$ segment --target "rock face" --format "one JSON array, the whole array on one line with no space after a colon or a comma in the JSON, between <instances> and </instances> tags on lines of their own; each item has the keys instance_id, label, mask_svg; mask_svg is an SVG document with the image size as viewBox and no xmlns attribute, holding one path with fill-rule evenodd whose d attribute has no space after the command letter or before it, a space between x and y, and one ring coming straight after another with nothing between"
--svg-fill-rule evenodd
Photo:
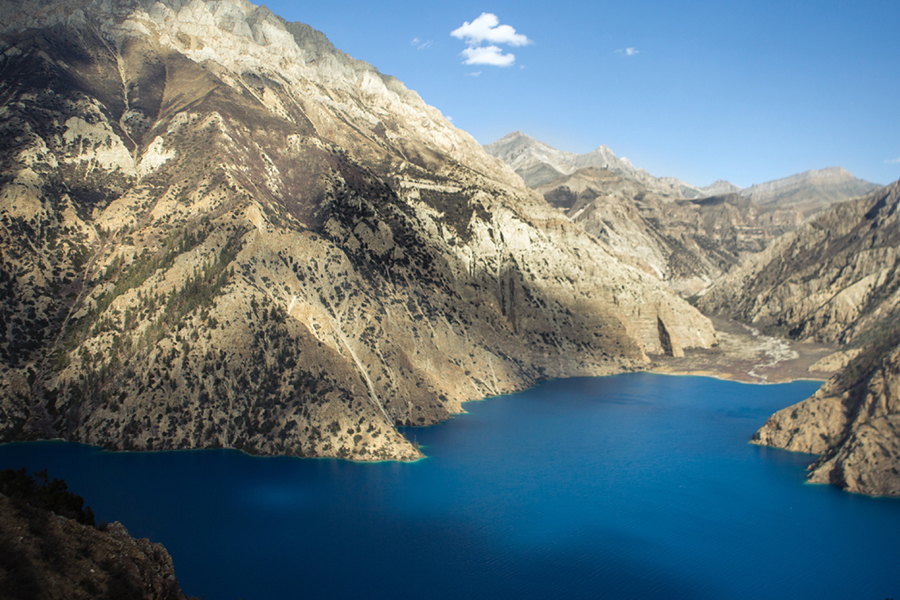
<instances>
[{"instance_id":1,"label":"rock face","mask_svg":"<svg viewBox=\"0 0 900 600\"><path fill-rule=\"evenodd\" d=\"M896 332L881 343L873 345L851 362L847 369L827 382L814 396L798 404L778 412L754 435L753 442L791 450L823 455L810 468L809 481L834 484L849 491L879 496L900 496L900 343L900 336Z\"/></svg>"},{"instance_id":2,"label":"rock face","mask_svg":"<svg viewBox=\"0 0 900 600\"><path fill-rule=\"evenodd\" d=\"M900 181L861 198L840 203L772 243L766 250L751 258L719 281L700 299L698 305L704 312L722 314L761 326L766 332L788 336L794 339L826 341L859 347L892 328L900 316L900 275L897 268L900 255L900 216L897 211L900 200Z\"/></svg>"},{"instance_id":3,"label":"rock face","mask_svg":"<svg viewBox=\"0 0 900 600\"><path fill-rule=\"evenodd\" d=\"M520 132L516 131L495 142L485 145L484 149L491 155L498 158L515 170L523 179L528 186L534 188L547 185L584 167L596 167L633 180L654 192L666 195L687 198L698 197L704 195L700 190L688 184L671 177L656 178L643 169L635 168L628 159L616 156L609 147L603 145L592 151L582 155L561 151Z\"/></svg>"},{"instance_id":4,"label":"rock face","mask_svg":"<svg viewBox=\"0 0 900 600\"><path fill-rule=\"evenodd\" d=\"M803 219L799 211L791 209L764 208L751 200L732 194L689 200L680 197L654 192L633 178L595 167L587 167L536 189L552 205L563 211L570 219L648 272L654 274L683 296L688 297L698 293L747 257L764 249L776 237L797 227Z\"/></svg>"},{"instance_id":5,"label":"rock face","mask_svg":"<svg viewBox=\"0 0 900 600\"><path fill-rule=\"evenodd\" d=\"M785 178L751 186L738 192L743 196L751 199L763 205L793 206L809 215L830 204L866 194L878 188L877 184L858 179L840 167L834 167L818 170L812 170Z\"/></svg>"},{"instance_id":6,"label":"rock face","mask_svg":"<svg viewBox=\"0 0 900 600\"><path fill-rule=\"evenodd\" d=\"M361 460L416 458L420 452L395 429L398 424L428 425L460 411L463 401L519 389L547 377L612 373L646 364L648 356L715 344L715 333L708 320L654 278L629 265L522 185L519 177L399 82L335 50L320 33L243 1L41 1L9 2L0 7L3 146L0 150L0 440L57 437L125 449L232 447L255 453L348 457Z\"/></svg>"},{"instance_id":7,"label":"rock face","mask_svg":"<svg viewBox=\"0 0 900 600\"><path fill-rule=\"evenodd\" d=\"M900 495L900 330L900 281L897 270L900 229L897 212L900 190L900 181L860 199L840 203L782 237L716 283L698 302L702 309L761 325L766 331L797 339L839 343L846 349L821 361L824 369L847 365L812 398L776 413L754 437L756 443L823 455L811 469L810 481L833 483L851 491L875 495Z\"/></svg>"},{"instance_id":8,"label":"rock face","mask_svg":"<svg viewBox=\"0 0 900 600\"><path fill-rule=\"evenodd\" d=\"M3 599L30 600L37 598L50 600L106 598L129 598L139 600L185 600L175 575L171 557L162 545L132 538L120 523L113 523L100 530L25 504L17 504L0 493L0 585Z\"/></svg>"}]
</instances>

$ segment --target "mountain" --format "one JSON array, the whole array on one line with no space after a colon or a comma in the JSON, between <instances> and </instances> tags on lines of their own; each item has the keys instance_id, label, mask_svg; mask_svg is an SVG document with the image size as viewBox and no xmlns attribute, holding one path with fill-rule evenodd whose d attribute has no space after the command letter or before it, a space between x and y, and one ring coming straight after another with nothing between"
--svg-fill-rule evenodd
<instances>
[{"instance_id":1,"label":"mountain","mask_svg":"<svg viewBox=\"0 0 900 600\"><path fill-rule=\"evenodd\" d=\"M832 342L856 347L873 339L900 316L900 275L897 268L900 261L900 217L897 213L900 183L895 183L863 197L840 203L811 219L794 231L783 236L713 285L699 301L698 306L706 313L721 314L760 326L764 332L796 339Z\"/></svg>"},{"instance_id":2,"label":"mountain","mask_svg":"<svg viewBox=\"0 0 900 600\"><path fill-rule=\"evenodd\" d=\"M857 178L839 166L820 170L812 170L785 178L751 186L738 192L743 196L747 197L763 205L776 205L784 207L795 207L809 215L832 203L867 194L880 186Z\"/></svg>"},{"instance_id":3,"label":"mountain","mask_svg":"<svg viewBox=\"0 0 900 600\"><path fill-rule=\"evenodd\" d=\"M689 200L652 191L635 179L595 167L586 167L536 189L546 200L587 231L629 259L638 267L657 276L685 298L697 294L747 257L764 249L769 242L800 224L802 216L797 210L764 208L751 200L732 194Z\"/></svg>"},{"instance_id":4,"label":"mountain","mask_svg":"<svg viewBox=\"0 0 900 600\"><path fill-rule=\"evenodd\" d=\"M0 472L0 579L3 585L2 597L6 600L93 598L132 598L136 600L186 600L176 578L171 557L162 545L131 537L119 522L95 525L92 511L82 509L83 499L67 491L66 483L56 479L37 483L22 469L18 472L8 469Z\"/></svg>"},{"instance_id":5,"label":"mountain","mask_svg":"<svg viewBox=\"0 0 900 600\"><path fill-rule=\"evenodd\" d=\"M725 180L720 179L709 185L704 187L698 188L704 197L728 194L736 194L740 193L742 188Z\"/></svg>"},{"instance_id":6,"label":"mountain","mask_svg":"<svg viewBox=\"0 0 900 600\"><path fill-rule=\"evenodd\" d=\"M463 401L516 390L550 377L605 374L643 367L651 354L681 355L685 348L711 346L717 338L710 322L655 278L621 261L618 254L561 216L509 169L398 81L334 49L321 33L243 1L20 0L0 6L0 130L0 440L59 438L124 449L231 447L254 453L346 457L360 460L413 459L421 455L396 426L432 424L460 411Z\"/></svg>"},{"instance_id":7,"label":"mountain","mask_svg":"<svg viewBox=\"0 0 900 600\"><path fill-rule=\"evenodd\" d=\"M813 170L781 179L753 185L743 189L725 180L718 180L709 186L697 187L671 177L655 178L642 169L637 169L625 158L619 158L605 145L589 153L580 155L558 150L517 131L483 147L489 154L498 158L515 170L530 188L545 187L583 167L599 167L618 175L632 179L657 194L685 198L695 198L739 194L764 207L791 208L809 216L826 206L836 202L864 195L879 187L875 184L859 179L840 167Z\"/></svg>"},{"instance_id":8,"label":"mountain","mask_svg":"<svg viewBox=\"0 0 900 600\"><path fill-rule=\"evenodd\" d=\"M655 178L644 170L635 168L627 158L618 158L608 147L604 145L586 154L579 155L554 149L548 145L517 131L483 147L487 153L501 160L515 170L523 179L528 186L534 188L549 184L562 177L573 173L578 169L588 167L598 167L635 180L654 192L688 198L702 196L697 188L673 178Z\"/></svg>"},{"instance_id":9,"label":"mountain","mask_svg":"<svg viewBox=\"0 0 900 600\"><path fill-rule=\"evenodd\" d=\"M774 414L753 438L756 443L822 455L809 474L812 481L832 483L852 491L875 495L900 496L900 382L900 277L897 270L900 263L900 181L861 198L839 203L779 239L714 284L698 303L703 310L754 323L766 331L797 339L837 342L845 348L831 362L847 365L811 398Z\"/></svg>"}]
</instances>

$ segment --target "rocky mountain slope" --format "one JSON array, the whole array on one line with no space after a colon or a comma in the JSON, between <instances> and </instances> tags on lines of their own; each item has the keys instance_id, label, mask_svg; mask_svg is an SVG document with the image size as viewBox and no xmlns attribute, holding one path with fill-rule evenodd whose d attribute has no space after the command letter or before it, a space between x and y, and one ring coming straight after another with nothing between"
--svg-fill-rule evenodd
<instances>
[{"instance_id":1,"label":"rocky mountain slope","mask_svg":"<svg viewBox=\"0 0 900 600\"><path fill-rule=\"evenodd\" d=\"M900 357L900 279L897 274L900 233L897 210L900 199L900 181L857 200L840 203L780 239L715 284L698 304L705 310L758 324L766 331L801 340L831 341L846 348L831 359L833 366L847 365L812 398L776 413L754 437L757 443L823 455L810 471L811 481L832 483L852 491L876 495L900 495Z\"/></svg>"},{"instance_id":2,"label":"rocky mountain slope","mask_svg":"<svg viewBox=\"0 0 900 600\"><path fill-rule=\"evenodd\" d=\"M764 208L751 200L732 194L689 200L652 191L635 179L594 167L586 167L536 189L552 205L564 212L571 220L633 261L639 267L657 276L683 296L694 296L748 256L761 251L776 237L797 227L803 221L800 212L792 209Z\"/></svg>"},{"instance_id":3,"label":"rocky mountain slope","mask_svg":"<svg viewBox=\"0 0 900 600\"><path fill-rule=\"evenodd\" d=\"M766 332L801 340L829 341L853 347L859 347L890 329L900 316L900 275L897 270L900 257L900 216L896 213L900 200L900 181L863 197L838 204L775 241L771 245L720 280L700 299L698 306L706 313L721 314L758 325Z\"/></svg>"},{"instance_id":4,"label":"rocky mountain slope","mask_svg":"<svg viewBox=\"0 0 900 600\"><path fill-rule=\"evenodd\" d=\"M833 203L864 195L876 189L880 186L857 178L839 166L818 170L812 170L785 178L753 185L738 192L743 196L755 201L764 206L773 205L784 207L795 207L806 215L810 215Z\"/></svg>"},{"instance_id":5,"label":"rocky mountain slope","mask_svg":"<svg viewBox=\"0 0 900 600\"><path fill-rule=\"evenodd\" d=\"M900 497L900 328L869 346L838 375L832 378L811 398L778 412L754 435L753 443L820 455L820 459L810 467L809 481L833 484L849 491L871 495Z\"/></svg>"},{"instance_id":6,"label":"rocky mountain slope","mask_svg":"<svg viewBox=\"0 0 900 600\"><path fill-rule=\"evenodd\" d=\"M23 477L30 482L23 469L16 477L10 478L11 470L0 473L5 494L0 492L0 597L8 600L122 598L141 600L185 600L175 575L172 560L165 548L146 539L133 539L120 523L101 524L99 528L74 516L63 516L34 503L34 497L23 493ZM37 486L36 491L45 491L51 487L59 488L60 481L55 480L42 486ZM81 504L82 499L69 493Z\"/></svg>"},{"instance_id":7,"label":"rocky mountain slope","mask_svg":"<svg viewBox=\"0 0 900 600\"><path fill-rule=\"evenodd\" d=\"M654 278L620 261L616 253L572 223L521 184L521 179L396 80L335 50L322 34L243 1L21 1L0 5L0 355L0 440L56 437L127 449L233 447L256 453L408 459L420 454L395 426L431 424L461 410L461 402L525 387L543 378L616 372L645 365L649 354L673 354L716 342L710 322Z\"/></svg>"},{"instance_id":8,"label":"rocky mountain slope","mask_svg":"<svg viewBox=\"0 0 900 600\"><path fill-rule=\"evenodd\" d=\"M597 167L634 180L654 192L667 195L688 198L699 197L705 195L697 188L671 177L656 178L643 169L635 168L627 158L618 158L608 146L603 145L588 153L580 155L558 150L523 133L516 131L495 142L485 145L484 148L490 155L498 158L515 170L523 179L528 186L534 188L549 184L582 168L589 167Z\"/></svg>"}]
</instances>

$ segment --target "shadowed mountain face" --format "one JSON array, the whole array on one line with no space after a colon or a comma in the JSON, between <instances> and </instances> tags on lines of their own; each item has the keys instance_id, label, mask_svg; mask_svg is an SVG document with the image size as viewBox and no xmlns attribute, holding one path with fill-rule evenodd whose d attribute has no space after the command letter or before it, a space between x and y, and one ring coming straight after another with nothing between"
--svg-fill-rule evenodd
<instances>
[{"instance_id":1,"label":"shadowed mountain face","mask_svg":"<svg viewBox=\"0 0 900 600\"><path fill-rule=\"evenodd\" d=\"M17 471L6 469L0 472L0 579L3 599L10 600L93 598L129 598L137 600L186 600L175 576L171 557L161 545L132 538L120 523L95 525L93 511L85 506L83 498L69 491L66 483L58 479L49 480L45 471L29 476L23 467Z\"/></svg>"},{"instance_id":2,"label":"shadowed mountain face","mask_svg":"<svg viewBox=\"0 0 900 600\"><path fill-rule=\"evenodd\" d=\"M542 378L614 372L644 364L648 355L715 343L711 324L657 280L619 261L615 253L556 212L514 174L397 81L335 50L321 34L301 24L289 24L248 2L12 2L0 7L0 97L2 108L0 162L0 439L58 437L129 449L233 447L252 452L376 459L417 457L419 452L394 429L397 424L430 424L459 411L463 401L525 387Z\"/></svg>"}]
</instances>

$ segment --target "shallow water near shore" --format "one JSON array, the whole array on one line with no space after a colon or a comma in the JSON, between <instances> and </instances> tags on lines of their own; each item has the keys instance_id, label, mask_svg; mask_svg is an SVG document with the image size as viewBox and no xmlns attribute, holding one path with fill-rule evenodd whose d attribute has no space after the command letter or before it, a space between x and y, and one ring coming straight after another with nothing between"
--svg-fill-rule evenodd
<instances>
[{"instance_id":1,"label":"shallow water near shore","mask_svg":"<svg viewBox=\"0 0 900 600\"><path fill-rule=\"evenodd\" d=\"M90 503L99 519L121 521L133 535L163 543L171 553L184 591L210 600L280 598L748 598L900 598L900 500L866 498L804 482L805 468L815 457L753 446L746 442L772 412L809 396L821 384L809 381L763 386L696 377L639 374L551 381L522 393L466 404L467 413L434 427L405 430L422 445L429 458L413 463L362 464L336 460L251 457L231 450L117 454L62 441L0 445L0 468L47 469Z\"/></svg>"}]
</instances>

